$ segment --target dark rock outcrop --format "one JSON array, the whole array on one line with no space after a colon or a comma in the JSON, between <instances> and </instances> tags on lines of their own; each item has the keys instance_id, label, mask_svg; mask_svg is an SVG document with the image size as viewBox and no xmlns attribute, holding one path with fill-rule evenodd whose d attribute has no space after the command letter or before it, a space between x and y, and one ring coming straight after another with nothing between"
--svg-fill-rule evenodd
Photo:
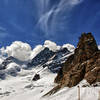
<instances>
[{"instance_id":1,"label":"dark rock outcrop","mask_svg":"<svg viewBox=\"0 0 100 100\"><path fill-rule=\"evenodd\" d=\"M59 71L62 67L64 63L67 59L68 57L65 56L71 53L67 48L61 48L60 50L56 51L54 55L49 61L51 63L48 63L48 62L43 65L43 67L44 67L48 66L48 70L49 68L52 72L56 73L54 72L59 72Z\"/></svg>"},{"instance_id":2,"label":"dark rock outcrop","mask_svg":"<svg viewBox=\"0 0 100 100\"><path fill-rule=\"evenodd\" d=\"M47 48L43 48L45 49L43 50L38 54L34 57L30 63L28 63L28 68L35 67L41 65L39 66L43 66L43 68L45 67L49 67L47 68L51 70L50 71L54 73L58 72L63 65L66 60L67 60L68 56L67 55L71 53L67 48L62 48L56 51L55 52L50 50L50 49L46 47Z\"/></svg>"},{"instance_id":3,"label":"dark rock outcrop","mask_svg":"<svg viewBox=\"0 0 100 100\"><path fill-rule=\"evenodd\" d=\"M39 74L35 74L35 75L32 80L32 81L36 81L40 79L40 75Z\"/></svg>"},{"instance_id":4,"label":"dark rock outcrop","mask_svg":"<svg viewBox=\"0 0 100 100\"><path fill-rule=\"evenodd\" d=\"M50 48L45 48L45 49L41 51L37 56L36 54L36 58L35 56L29 64L28 62L28 67L34 67L38 65L42 65L46 63L55 53L52 51L48 49Z\"/></svg>"}]
</instances>

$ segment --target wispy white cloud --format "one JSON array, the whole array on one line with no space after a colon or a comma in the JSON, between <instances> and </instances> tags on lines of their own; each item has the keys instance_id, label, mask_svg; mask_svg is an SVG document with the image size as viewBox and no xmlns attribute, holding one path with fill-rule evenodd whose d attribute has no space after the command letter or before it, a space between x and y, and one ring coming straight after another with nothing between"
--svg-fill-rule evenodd
<instances>
[{"instance_id":1,"label":"wispy white cloud","mask_svg":"<svg viewBox=\"0 0 100 100\"><path fill-rule=\"evenodd\" d=\"M64 14L66 10L66 13L70 11L72 8L73 10L73 7L81 3L82 3L83 0L61 0L60 3L59 1L57 5L51 6L51 7L48 11L47 7L48 9L49 5L50 0L40 0L40 2L39 6L37 1L36 3L38 7L38 9L42 9L40 10L39 11L39 16L38 14L39 19L37 24L36 27L38 27L44 32L44 36L46 37L53 36L54 35L52 31L56 30L55 26L58 25L57 19L58 19L60 14L64 12ZM51 24L48 25L49 19L50 21ZM63 19L64 18L60 18L60 21ZM60 25L62 26L64 25L61 25L61 22ZM52 16L53 14L53 18Z\"/></svg>"},{"instance_id":2,"label":"wispy white cloud","mask_svg":"<svg viewBox=\"0 0 100 100\"><path fill-rule=\"evenodd\" d=\"M42 30L43 31L44 31L46 37L50 36L49 35L49 33L48 29L49 31L48 26L48 22L50 17L53 13L53 9L51 9L51 10L41 16L37 24L37 28L39 26Z\"/></svg>"}]
</instances>

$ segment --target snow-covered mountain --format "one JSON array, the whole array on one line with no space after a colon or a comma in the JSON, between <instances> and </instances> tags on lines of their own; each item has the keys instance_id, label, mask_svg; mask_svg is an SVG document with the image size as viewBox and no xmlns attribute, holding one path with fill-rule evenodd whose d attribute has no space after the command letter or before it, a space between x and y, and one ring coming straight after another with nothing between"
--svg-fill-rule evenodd
<instances>
[{"instance_id":1,"label":"snow-covered mountain","mask_svg":"<svg viewBox=\"0 0 100 100\"><path fill-rule=\"evenodd\" d=\"M73 53L71 52L66 48L60 48L59 50L55 51L55 52L46 47L45 46L44 50L43 50L32 59L30 63L28 63L28 68L31 67L39 66L43 66L43 68L47 67L53 72L58 72L61 67L66 60L69 55Z\"/></svg>"},{"instance_id":2,"label":"snow-covered mountain","mask_svg":"<svg viewBox=\"0 0 100 100\"><path fill-rule=\"evenodd\" d=\"M39 45L37 46L32 50L29 44L18 41L14 42L9 46L8 45L5 49L4 47L0 49L0 86L0 100L11 100L11 98L17 100L18 100L19 96L18 98L10 97L11 96L17 96L22 93L26 93L29 91L32 93L34 87L35 88L36 86L36 92L38 89L38 87L44 89L44 87L47 92L49 88L51 89L54 85L53 81L56 74L62 66L65 61L66 61L67 57L73 54L75 48L73 45L69 44L63 45L64 46L59 46L55 43L51 41L48 40L44 42L44 45ZM40 76L40 80L33 82L31 81L33 77L37 72ZM39 90L41 93L45 90ZM33 98L34 100L36 99L34 98ZM48 86L48 89L46 89L47 88ZM29 90L31 90L32 88L32 91ZM49 81L50 79L50 83ZM28 98L27 100L29 100Z\"/></svg>"},{"instance_id":3,"label":"snow-covered mountain","mask_svg":"<svg viewBox=\"0 0 100 100\"><path fill-rule=\"evenodd\" d=\"M5 48L1 48L0 53L1 51L1 56L0 61L1 59L0 70L0 77L1 79L5 79L8 75L15 76L17 76L17 73L21 71L23 69L27 69L25 70L32 69L34 66L34 68L38 66L41 66L43 68L48 67L49 70L53 72L58 72L61 67L66 60L69 55L73 53L74 49L74 46L68 44L67 46L67 44L63 46L59 46L55 43L51 41L47 40L48 41L45 41L44 45L40 45L36 46L37 47L32 50L31 49L31 48L29 44L18 41L14 42L9 46L6 47L6 50ZM73 52L72 50L73 48Z\"/></svg>"},{"instance_id":4,"label":"snow-covered mountain","mask_svg":"<svg viewBox=\"0 0 100 100\"><path fill-rule=\"evenodd\" d=\"M63 100L77 100L78 98L78 90L77 86L80 85L81 93L80 97L81 96L83 100L98 100L100 87L99 89L99 86L98 88L90 87L88 83L84 80L76 86L72 88L68 88L66 87L62 89L58 92L53 95L44 97L41 97L45 94L57 85L57 84L54 83L54 80L57 74L57 73L69 56L73 54L74 52L75 47L69 44L63 45L64 46L59 46L53 42L49 41L47 41L43 44L45 45L40 45L36 46L32 51L31 47L30 50L26 48L31 46L27 45L23 45L22 41L21 44L17 40L17 43L14 42L13 44L4 49L4 48L1 49L0 64L0 100L43 100L58 100L56 99ZM33 77L37 74L41 75L40 76L40 79L36 81L32 81ZM83 85L88 85L89 87L84 88ZM25 57L22 57L24 53L26 54ZM27 50L28 52L28 53L26 52ZM20 59L19 59L20 57L22 58ZM23 52L22 50L23 48ZM27 59L26 57L27 55Z\"/></svg>"}]
</instances>

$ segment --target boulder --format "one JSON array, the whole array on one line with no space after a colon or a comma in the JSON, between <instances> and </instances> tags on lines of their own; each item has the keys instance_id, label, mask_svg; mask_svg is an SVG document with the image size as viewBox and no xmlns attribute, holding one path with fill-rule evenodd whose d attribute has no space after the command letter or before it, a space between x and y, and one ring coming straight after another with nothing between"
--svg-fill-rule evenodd
<instances>
[{"instance_id":1,"label":"boulder","mask_svg":"<svg viewBox=\"0 0 100 100\"><path fill-rule=\"evenodd\" d=\"M36 81L40 79L40 75L39 74L35 74L35 75L32 80L32 81Z\"/></svg>"}]
</instances>

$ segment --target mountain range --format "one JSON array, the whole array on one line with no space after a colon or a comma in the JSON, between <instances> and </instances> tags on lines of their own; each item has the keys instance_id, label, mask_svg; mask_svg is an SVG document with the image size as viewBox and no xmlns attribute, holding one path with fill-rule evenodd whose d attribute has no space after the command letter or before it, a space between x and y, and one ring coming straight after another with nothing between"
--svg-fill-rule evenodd
<instances>
[{"instance_id":1,"label":"mountain range","mask_svg":"<svg viewBox=\"0 0 100 100\"><path fill-rule=\"evenodd\" d=\"M99 81L99 72L100 74L99 67L99 60L100 52L98 47L96 43L96 41L91 33L83 33L79 39L79 40L78 44L76 48L72 45L70 44L66 44L62 46L59 46L55 43L49 40L45 41L44 45L40 45L36 46L32 51L29 45L25 43L19 42L18 41L13 43L9 46L5 48L1 48L0 51L0 100L18 100L20 99L25 100L23 99L30 100L52 100L58 100L56 99L63 100L77 100L78 98L77 90L78 90L77 86L80 86L81 92L81 98L85 100L98 100L99 95L98 94L100 89L99 86L100 86ZM45 95L45 97L42 96Z\"/></svg>"}]
</instances>

